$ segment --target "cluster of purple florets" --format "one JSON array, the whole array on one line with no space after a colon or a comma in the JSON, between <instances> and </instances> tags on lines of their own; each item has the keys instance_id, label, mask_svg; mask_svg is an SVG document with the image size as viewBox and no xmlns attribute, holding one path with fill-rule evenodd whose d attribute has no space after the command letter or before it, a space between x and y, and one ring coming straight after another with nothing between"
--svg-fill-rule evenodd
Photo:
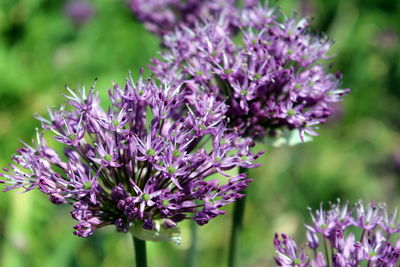
<instances>
[{"instance_id":1,"label":"cluster of purple florets","mask_svg":"<svg viewBox=\"0 0 400 267\"><path fill-rule=\"evenodd\" d=\"M66 4L65 8L65 12L73 23L77 26L81 26L88 22L94 14L95 12L94 6L90 4L90 3L83 0L69 0Z\"/></svg>"},{"instance_id":2,"label":"cluster of purple florets","mask_svg":"<svg viewBox=\"0 0 400 267\"><path fill-rule=\"evenodd\" d=\"M280 235L276 234L274 241L277 255L275 259L278 266L287 266L302 267L306 266L317 267L324 267L328 266L341 267L354 267L358 266L379 267L394 267L398 264L400 253L400 239L396 234L400 232L400 222L396 218L396 210L389 216L385 204L371 202L366 207L363 202L359 201L353 208L349 208L347 204L341 206L339 201L337 204L331 204L331 209L326 211L322 207L313 214L311 211L312 225L306 225L307 231L307 242L308 248L298 249L295 241L285 234Z\"/></svg>"},{"instance_id":3,"label":"cluster of purple florets","mask_svg":"<svg viewBox=\"0 0 400 267\"><path fill-rule=\"evenodd\" d=\"M340 101L342 96L347 93L349 89L340 89L341 77L339 73L330 73L325 66L329 58L327 53L331 45L330 40L311 34L308 19L285 18L275 9L256 5L232 13L221 11L220 16L199 21L191 29L182 23L172 32L164 36L163 44L166 49L162 54L162 59L153 59L152 71L160 78L172 75L179 76L186 89L195 96L198 92L207 92L217 95L218 99L227 103L228 109L229 126L238 130L240 134L258 139L268 136L275 136L283 130L298 130L302 139L304 134L316 135L315 129L331 115L334 109L333 104Z\"/></svg>"},{"instance_id":4,"label":"cluster of purple florets","mask_svg":"<svg viewBox=\"0 0 400 267\"><path fill-rule=\"evenodd\" d=\"M211 17L219 16L223 12L229 11L231 13L235 13L237 9L236 8L237 0L149 0L130 0L130 6L137 19L143 22L146 28L150 31L158 35L163 35L173 31L176 26L182 24L191 27L195 25L198 20L205 19ZM243 4L247 7L258 5L259 0L245 0Z\"/></svg>"},{"instance_id":5,"label":"cluster of purple florets","mask_svg":"<svg viewBox=\"0 0 400 267\"><path fill-rule=\"evenodd\" d=\"M101 107L98 95L92 87L86 95L84 90L77 92L69 90L67 105L58 110L49 110L49 118L37 117L41 122L44 131L64 146L63 157L47 145L42 133L38 133L37 140L33 146L25 144L13 158L15 163L4 169L3 182L7 184L6 190L20 188L27 190L38 188L55 204L67 203L73 206L72 217L78 221L75 234L84 237L91 235L94 230L103 226L115 224L118 231L126 232L134 225L139 225L148 230L154 230L154 220L161 220L166 228L175 227L177 223L185 219L194 219L200 226L222 213L221 207L241 197L240 191L244 189L249 181L244 174L231 176L228 170L238 167L250 168L257 166L251 162L261 154L254 154L249 150L255 145L250 139L240 138L236 132L226 128L225 115L226 105L205 92L195 103L187 100L180 84L140 79L135 84L130 77L122 88L115 84L109 92L110 103L106 111ZM217 173L224 175L226 179L216 179L210 176Z\"/></svg>"}]
</instances>

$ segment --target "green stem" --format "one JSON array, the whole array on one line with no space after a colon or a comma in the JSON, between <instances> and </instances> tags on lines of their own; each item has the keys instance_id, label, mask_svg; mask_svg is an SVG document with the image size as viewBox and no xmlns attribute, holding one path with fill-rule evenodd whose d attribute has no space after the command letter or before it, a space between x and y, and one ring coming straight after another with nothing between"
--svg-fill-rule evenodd
<instances>
[{"instance_id":1,"label":"green stem","mask_svg":"<svg viewBox=\"0 0 400 267\"><path fill-rule=\"evenodd\" d=\"M191 221L191 226L190 224L191 230L191 245L189 249L188 258L187 267L194 267L196 266L197 254L197 234L198 230L197 229L198 227L195 221Z\"/></svg>"},{"instance_id":2,"label":"green stem","mask_svg":"<svg viewBox=\"0 0 400 267\"><path fill-rule=\"evenodd\" d=\"M228 263L228 267L234 267L237 265L236 260L238 252L238 240L243 228L243 220L245 208L245 202L246 198L244 196L243 198L237 201L235 201L232 219L231 237L229 246ZM240 167L239 169L239 173L247 173L247 169ZM246 190L244 190L240 193L245 193Z\"/></svg>"},{"instance_id":3,"label":"green stem","mask_svg":"<svg viewBox=\"0 0 400 267\"><path fill-rule=\"evenodd\" d=\"M138 239L132 235L133 239L135 253L135 257L136 267L147 267L146 247L146 241L145 241Z\"/></svg>"},{"instance_id":4,"label":"green stem","mask_svg":"<svg viewBox=\"0 0 400 267\"><path fill-rule=\"evenodd\" d=\"M324 246L325 252L326 262L328 267L330 267L330 260L328 251L327 242L325 236L323 236Z\"/></svg>"}]
</instances>

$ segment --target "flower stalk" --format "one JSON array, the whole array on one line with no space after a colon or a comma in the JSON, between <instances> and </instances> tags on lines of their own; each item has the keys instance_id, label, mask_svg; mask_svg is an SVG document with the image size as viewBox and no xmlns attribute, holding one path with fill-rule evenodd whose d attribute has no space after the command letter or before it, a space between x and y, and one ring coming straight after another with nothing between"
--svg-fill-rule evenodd
<instances>
[{"instance_id":1,"label":"flower stalk","mask_svg":"<svg viewBox=\"0 0 400 267\"><path fill-rule=\"evenodd\" d=\"M197 258L197 253L198 235L198 228L196 223L195 222L191 222L190 226L191 236L191 244L188 253L187 266L190 267L194 267L196 266Z\"/></svg>"},{"instance_id":2,"label":"flower stalk","mask_svg":"<svg viewBox=\"0 0 400 267\"><path fill-rule=\"evenodd\" d=\"M324 243L323 241L324 245L325 257L326 258L327 266L330 267L330 261L328 249L327 244L326 238L324 237L323 239Z\"/></svg>"},{"instance_id":3,"label":"flower stalk","mask_svg":"<svg viewBox=\"0 0 400 267\"><path fill-rule=\"evenodd\" d=\"M246 197L243 197L243 198L235 202L234 205L233 211L231 231L229 247L228 258L228 267L233 267L237 266L237 262L236 262L238 251L238 243L241 233L243 229L243 220L245 209ZM243 168L239 168L239 173L247 173L247 169ZM245 190L243 190L242 193L245 194Z\"/></svg>"},{"instance_id":4,"label":"flower stalk","mask_svg":"<svg viewBox=\"0 0 400 267\"><path fill-rule=\"evenodd\" d=\"M147 267L146 242L146 241L138 239L132 235L134 246L135 253L135 257L136 267Z\"/></svg>"}]
</instances>

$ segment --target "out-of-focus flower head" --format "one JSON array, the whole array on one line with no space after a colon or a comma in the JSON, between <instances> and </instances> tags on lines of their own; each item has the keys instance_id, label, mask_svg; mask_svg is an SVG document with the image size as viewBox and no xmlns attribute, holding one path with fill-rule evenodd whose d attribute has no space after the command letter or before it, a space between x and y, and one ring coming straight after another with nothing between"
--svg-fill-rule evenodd
<instances>
[{"instance_id":1,"label":"out-of-focus flower head","mask_svg":"<svg viewBox=\"0 0 400 267\"><path fill-rule=\"evenodd\" d=\"M180 74L180 78L186 89L192 92L194 99L197 92L209 92L217 95L219 100L224 101L228 106L227 115L229 119L229 127L235 128L240 134L258 139L268 136L274 136L287 132L298 130L303 140L305 135L315 135L319 124L324 123L333 112L335 103L339 102L349 89L341 89L341 74L331 73L328 66L329 60L328 52L332 43L326 37L310 33L309 20L295 16L288 18L282 15L276 7L252 5L231 12L227 9L222 10L219 17L210 16L197 21L194 26L190 28L182 24L163 38L163 44L166 49L162 54L162 58L153 60L152 70L159 78Z\"/></svg>"},{"instance_id":2,"label":"out-of-focus flower head","mask_svg":"<svg viewBox=\"0 0 400 267\"><path fill-rule=\"evenodd\" d=\"M92 5L88 2L81 0L72 0L68 1L65 7L65 11L71 20L75 25L80 26L86 23L92 17L94 13L94 9Z\"/></svg>"},{"instance_id":3,"label":"out-of-focus flower head","mask_svg":"<svg viewBox=\"0 0 400 267\"><path fill-rule=\"evenodd\" d=\"M173 30L178 24L183 24L189 27L194 26L196 21L200 18L217 17L224 11L228 10L232 13L236 12L235 7L238 1L236 0L177 0L130 0L130 5L131 9L137 18L144 23L146 28L150 31L161 36ZM258 4L258 0L244 0L244 6L255 6Z\"/></svg>"},{"instance_id":4,"label":"out-of-focus flower head","mask_svg":"<svg viewBox=\"0 0 400 267\"><path fill-rule=\"evenodd\" d=\"M301 14L306 16L309 17L314 17L317 12L317 8L313 0L301 0L299 6Z\"/></svg>"},{"instance_id":5,"label":"out-of-focus flower head","mask_svg":"<svg viewBox=\"0 0 400 267\"><path fill-rule=\"evenodd\" d=\"M275 235L274 244L277 255L274 259L279 266L300 266L323 267L329 266L342 267L360 266L381 267L391 267L398 266L400 253L400 240L397 235L400 231L400 222L396 217L396 210L389 215L385 204L372 202L365 206L363 202L359 201L353 208L349 208L347 202L344 206L339 202L331 205L331 209L325 211L322 207L314 213L311 212L312 224L306 225L307 231L307 246L299 250L297 245L287 234ZM356 238L358 232L360 237Z\"/></svg>"},{"instance_id":6,"label":"out-of-focus flower head","mask_svg":"<svg viewBox=\"0 0 400 267\"><path fill-rule=\"evenodd\" d=\"M109 90L109 106L104 110L94 87L86 93L84 88L78 91L68 90L67 103L58 110L49 110L49 118L37 116L45 133L37 132L37 139L33 145L24 144L13 158L14 162L7 167L1 175L7 190L21 188L27 191L37 188L47 195L54 204L69 204L73 206L72 217L78 221L74 234L84 237L91 235L95 229L108 225L115 225L118 231L130 231L139 238L150 240L172 240L179 243L178 223L185 219L193 219L200 225L206 224L209 220L223 213L221 207L242 197L241 192L250 181L244 174L232 175L228 171L239 166L249 168L258 166L252 163L261 153L255 154L250 151L254 144L250 139L240 138L236 132L226 129L225 115L226 105L205 92L194 102L187 101L180 84L170 80L157 81L140 77L136 84L130 76L122 88L116 84ZM50 135L63 146L63 156L47 145L44 135ZM220 174L220 180L212 174Z\"/></svg>"},{"instance_id":7,"label":"out-of-focus flower head","mask_svg":"<svg viewBox=\"0 0 400 267\"><path fill-rule=\"evenodd\" d=\"M394 159L395 169L399 171L400 173L400 152L399 150L395 152L393 156Z\"/></svg>"},{"instance_id":8,"label":"out-of-focus flower head","mask_svg":"<svg viewBox=\"0 0 400 267\"><path fill-rule=\"evenodd\" d=\"M375 45L383 50L383 52L388 52L390 53L396 51L396 48L400 47L399 46L399 34L395 31L392 29L386 29L377 33L377 35L375 41Z\"/></svg>"}]
</instances>

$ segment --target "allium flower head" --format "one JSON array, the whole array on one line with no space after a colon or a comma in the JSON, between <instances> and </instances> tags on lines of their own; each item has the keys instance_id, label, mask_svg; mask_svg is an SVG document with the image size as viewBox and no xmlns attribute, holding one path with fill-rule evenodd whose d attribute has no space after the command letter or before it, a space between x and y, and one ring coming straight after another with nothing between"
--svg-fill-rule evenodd
<instances>
[{"instance_id":1,"label":"allium flower head","mask_svg":"<svg viewBox=\"0 0 400 267\"><path fill-rule=\"evenodd\" d=\"M45 133L49 134L64 147L63 156L47 145L44 134L39 132L33 145L24 144L13 158L14 162L1 174L7 190L21 188L26 191L36 188L45 193L54 204L70 204L73 208L71 215L77 222L74 234L84 237L91 235L95 229L114 224L118 231L126 232L130 230L138 238L153 240L170 240L179 241L177 223L185 219L193 219L200 225L206 224L209 220L223 213L221 207L243 196L240 191L244 189L250 180L243 174L233 176L227 171L239 166L247 168L255 167L252 161L261 155L250 152L254 144L250 139L241 138L232 130L226 131L224 117L226 106L205 92L195 104L186 100L180 84L169 81L159 81L145 80L141 77L136 83L130 77L123 88L115 84L109 92L109 102L106 110L101 106L97 91L92 87L87 94L84 88L77 92L69 89L67 103L58 110L49 110L49 118L38 116ZM226 178L216 179L212 174L220 174Z\"/></svg>"},{"instance_id":2,"label":"allium flower head","mask_svg":"<svg viewBox=\"0 0 400 267\"><path fill-rule=\"evenodd\" d=\"M81 0L71 0L67 2L65 9L66 14L68 15L71 20L76 26L80 26L87 22L93 15L94 13L94 9L92 5L88 2Z\"/></svg>"},{"instance_id":3,"label":"allium flower head","mask_svg":"<svg viewBox=\"0 0 400 267\"><path fill-rule=\"evenodd\" d=\"M161 59L153 59L152 71L160 78L179 72L186 89L194 94L200 91L216 93L219 100L225 101L228 106L229 127L235 128L240 134L260 139L267 135L274 136L285 131L299 130L302 139L304 134L316 135L315 129L331 115L334 109L333 103L339 102L348 89L340 89L341 77L340 73L330 73L326 65L329 59L328 51L333 43L326 38L310 33L309 20L295 17L286 18L275 8L266 6L246 7L241 10L237 9L233 12L226 10L221 11L220 16L203 18L190 28L182 24L172 32L164 36L163 43L166 48Z\"/></svg>"},{"instance_id":4,"label":"allium flower head","mask_svg":"<svg viewBox=\"0 0 400 267\"><path fill-rule=\"evenodd\" d=\"M400 253L400 239L396 235L399 231L398 227L399 223L396 219L396 211L388 218L386 204L371 202L365 207L361 200L351 209L348 208L348 203L342 206L340 202L331 205L331 209L324 211L322 207L312 215L312 225L306 225L307 231L307 240L308 248L304 247L301 250L297 249L297 244L288 236L284 234L279 235L275 234L274 244L277 255L274 259L279 266L300 266L323 267L329 266L340 267L354 267L359 266L382 267L391 267L398 266ZM356 238L357 232L361 233L359 238ZM311 254L309 250L313 250Z\"/></svg>"},{"instance_id":5,"label":"allium flower head","mask_svg":"<svg viewBox=\"0 0 400 267\"><path fill-rule=\"evenodd\" d=\"M235 12L234 7L238 0L156 0L130 0L130 8L138 19L143 22L146 28L150 31L161 36L173 30L178 24L183 24L191 28L199 18L206 18L212 16L219 16L223 11L230 10L231 12ZM247 6L256 6L259 0L245 0L244 3Z\"/></svg>"}]
</instances>

